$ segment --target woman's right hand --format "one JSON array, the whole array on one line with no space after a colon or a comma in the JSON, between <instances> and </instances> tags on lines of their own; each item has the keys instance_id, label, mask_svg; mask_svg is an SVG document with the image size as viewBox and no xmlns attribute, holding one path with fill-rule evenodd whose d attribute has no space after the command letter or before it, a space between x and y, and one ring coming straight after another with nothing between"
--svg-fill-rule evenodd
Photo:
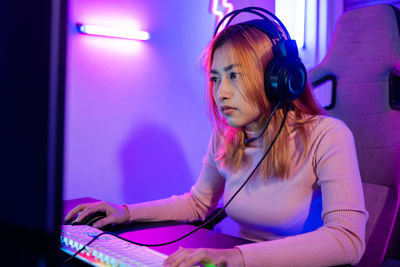
<instances>
[{"instance_id":1,"label":"woman's right hand","mask_svg":"<svg viewBox=\"0 0 400 267\"><path fill-rule=\"evenodd\" d=\"M77 223L87 216L93 213L98 212L106 212L106 217L97 221L92 226L96 228L101 228L106 225L113 224L120 224L129 222L130 215L128 210L125 206L112 204L104 201L99 201L101 202L97 202L80 204L70 211L65 218L66 221L72 218L75 214L80 213L76 220Z\"/></svg>"}]
</instances>

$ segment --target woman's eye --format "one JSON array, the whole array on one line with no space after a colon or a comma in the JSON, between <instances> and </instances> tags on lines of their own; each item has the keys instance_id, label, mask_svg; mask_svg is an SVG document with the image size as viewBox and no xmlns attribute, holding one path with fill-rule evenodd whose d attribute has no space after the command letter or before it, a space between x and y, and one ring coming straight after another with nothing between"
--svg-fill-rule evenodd
<instances>
[{"instance_id":1,"label":"woman's eye","mask_svg":"<svg viewBox=\"0 0 400 267\"><path fill-rule=\"evenodd\" d=\"M221 80L217 77L212 77L211 76L210 81L214 83L217 83Z\"/></svg>"},{"instance_id":2,"label":"woman's eye","mask_svg":"<svg viewBox=\"0 0 400 267\"><path fill-rule=\"evenodd\" d=\"M230 75L230 79L234 80L238 78L239 74L238 76L238 73L234 72L231 72Z\"/></svg>"}]
</instances>

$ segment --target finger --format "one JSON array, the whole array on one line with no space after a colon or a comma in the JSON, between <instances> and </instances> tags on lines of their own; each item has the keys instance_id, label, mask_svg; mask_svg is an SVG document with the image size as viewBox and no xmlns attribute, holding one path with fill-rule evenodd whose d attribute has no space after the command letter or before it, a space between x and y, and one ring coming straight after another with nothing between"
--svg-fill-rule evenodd
<instances>
[{"instance_id":1,"label":"finger","mask_svg":"<svg viewBox=\"0 0 400 267\"><path fill-rule=\"evenodd\" d=\"M101 228L107 225L111 224L115 222L115 218L112 216L108 216L104 218L99 220L93 224L93 227L97 228Z\"/></svg>"},{"instance_id":2,"label":"finger","mask_svg":"<svg viewBox=\"0 0 400 267\"><path fill-rule=\"evenodd\" d=\"M89 206L80 213L76 220L76 222L79 222L84 218L89 215L98 211L105 211L105 208L100 204L96 204Z\"/></svg>"},{"instance_id":3,"label":"finger","mask_svg":"<svg viewBox=\"0 0 400 267\"><path fill-rule=\"evenodd\" d=\"M181 267L188 266L192 266L197 263L198 263L203 259L202 263L203 262L207 262L207 263L211 261L212 260L207 257L207 252L203 249L181 249L183 250L179 250L171 256L174 256L165 261L168 263L167 266L172 267L178 266Z\"/></svg>"},{"instance_id":4,"label":"finger","mask_svg":"<svg viewBox=\"0 0 400 267\"><path fill-rule=\"evenodd\" d=\"M64 220L68 220L70 219L76 214L81 211L85 209L90 205L92 204L90 203L86 203L84 204L80 204L71 210L66 216Z\"/></svg>"},{"instance_id":5,"label":"finger","mask_svg":"<svg viewBox=\"0 0 400 267\"><path fill-rule=\"evenodd\" d=\"M177 266L179 266L180 262L189 254L191 253L191 250L180 247L179 248L179 249L168 257L165 261L164 264L166 266L172 267Z\"/></svg>"},{"instance_id":6,"label":"finger","mask_svg":"<svg viewBox=\"0 0 400 267\"><path fill-rule=\"evenodd\" d=\"M163 264L166 266L172 266L172 265L183 251L184 249L181 247L179 247L177 251L176 251L172 254L165 260Z\"/></svg>"},{"instance_id":7,"label":"finger","mask_svg":"<svg viewBox=\"0 0 400 267\"><path fill-rule=\"evenodd\" d=\"M221 257L217 263L216 266L221 267L227 267L227 261L225 257Z\"/></svg>"},{"instance_id":8,"label":"finger","mask_svg":"<svg viewBox=\"0 0 400 267\"><path fill-rule=\"evenodd\" d=\"M204 266L211 266L215 265L215 261L211 258L207 251L203 249L200 249L195 251L183 259L179 266L182 267L189 267L199 263L203 265Z\"/></svg>"}]
</instances>

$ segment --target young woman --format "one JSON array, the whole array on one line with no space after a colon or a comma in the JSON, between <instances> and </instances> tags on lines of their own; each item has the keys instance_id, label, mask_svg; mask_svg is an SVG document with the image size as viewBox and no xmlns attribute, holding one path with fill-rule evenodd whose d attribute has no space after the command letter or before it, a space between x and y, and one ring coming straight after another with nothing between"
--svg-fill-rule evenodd
<instances>
[{"instance_id":1,"label":"young woman","mask_svg":"<svg viewBox=\"0 0 400 267\"><path fill-rule=\"evenodd\" d=\"M77 221L96 211L106 211L107 217L93 225L98 228L111 223L123 223L135 221L150 221L173 220L188 222L203 219L214 209L222 196L225 205L248 177L268 149L283 126L270 151L247 183L227 207L226 212L240 227L240 236L256 242L229 249L180 249L166 260L165 266L191 266L197 263L212 263L221 266L326 266L358 263L365 248L364 234L368 215L365 209L363 195L354 142L352 134L345 124L338 120L325 115L323 110L316 102L308 84L300 97L289 104L283 104L278 100L267 97L264 82L264 73L274 56L272 49L273 42L266 34L250 24L241 23L228 27L215 36L206 52L206 70L209 75L209 103L215 126L198 180L188 193L166 199L137 204L117 206L105 202L79 205L67 215L66 220L81 211ZM266 131L262 133L272 113L271 119Z\"/></svg>"}]
</instances>

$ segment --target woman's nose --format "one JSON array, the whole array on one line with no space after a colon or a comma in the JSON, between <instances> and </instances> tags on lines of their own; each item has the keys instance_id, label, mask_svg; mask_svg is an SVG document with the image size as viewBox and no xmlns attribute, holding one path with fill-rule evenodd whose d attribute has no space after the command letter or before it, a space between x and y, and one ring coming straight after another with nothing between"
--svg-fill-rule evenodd
<instances>
[{"instance_id":1,"label":"woman's nose","mask_svg":"<svg viewBox=\"0 0 400 267\"><path fill-rule=\"evenodd\" d=\"M230 85L225 81L223 79L219 87L218 92L218 98L221 100L228 99L232 97L232 91Z\"/></svg>"}]
</instances>

